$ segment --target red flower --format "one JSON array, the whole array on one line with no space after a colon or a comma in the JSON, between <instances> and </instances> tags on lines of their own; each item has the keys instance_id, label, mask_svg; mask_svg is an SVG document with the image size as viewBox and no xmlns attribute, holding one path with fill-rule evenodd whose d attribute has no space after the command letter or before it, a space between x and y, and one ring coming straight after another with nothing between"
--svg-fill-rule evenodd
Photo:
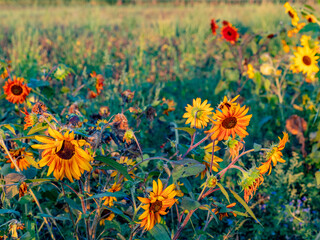
<instances>
[{"instance_id":1,"label":"red flower","mask_svg":"<svg viewBox=\"0 0 320 240\"><path fill-rule=\"evenodd\" d=\"M216 31L219 27L216 23L214 19L212 19L211 22L211 29L213 34L216 35Z\"/></svg>"},{"instance_id":2,"label":"red flower","mask_svg":"<svg viewBox=\"0 0 320 240\"><path fill-rule=\"evenodd\" d=\"M224 25L221 30L221 32L222 38L223 38L227 41L228 41L233 44L238 40L239 35L237 31L237 28L233 27L232 24L225 21L224 20L223 25Z\"/></svg>"}]
</instances>

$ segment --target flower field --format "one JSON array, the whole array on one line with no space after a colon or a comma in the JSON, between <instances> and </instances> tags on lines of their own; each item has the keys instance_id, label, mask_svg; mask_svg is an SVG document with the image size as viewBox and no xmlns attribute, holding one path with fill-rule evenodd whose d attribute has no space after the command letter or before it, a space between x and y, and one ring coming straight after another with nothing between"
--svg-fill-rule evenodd
<instances>
[{"instance_id":1,"label":"flower field","mask_svg":"<svg viewBox=\"0 0 320 240\"><path fill-rule=\"evenodd\" d=\"M92 3L66 6L25 6L5 5L0 1L1 32L0 37L0 117L0 239L88 239L172 240L183 239L320 239L320 59L320 7L292 3L233 6L201 4L182 6L161 5L157 6L111 6Z\"/></svg>"}]
</instances>

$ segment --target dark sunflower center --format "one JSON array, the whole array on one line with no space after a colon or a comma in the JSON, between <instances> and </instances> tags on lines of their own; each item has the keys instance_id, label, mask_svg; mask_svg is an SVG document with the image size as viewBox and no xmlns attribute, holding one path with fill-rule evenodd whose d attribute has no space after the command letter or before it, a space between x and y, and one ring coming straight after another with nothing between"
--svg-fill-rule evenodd
<instances>
[{"instance_id":1,"label":"dark sunflower center","mask_svg":"<svg viewBox=\"0 0 320 240\"><path fill-rule=\"evenodd\" d=\"M150 210L150 211L154 211L155 213L159 211L160 211L160 210L162 207L162 202L158 200L155 201L157 202L151 203Z\"/></svg>"},{"instance_id":2,"label":"dark sunflower center","mask_svg":"<svg viewBox=\"0 0 320 240\"><path fill-rule=\"evenodd\" d=\"M74 156L75 152L75 147L71 142L67 141L64 140L62 146L60 150L56 153L60 158L68 160L72 158Z\"/></svg>"},{"instance_id":3,"label":"dark sunflower center","mask_svg":"<svg viewBox=\"0 0 320 240\"><path fill-rule=\"evenodd\" d=\"M302 58L304 64L307 65L311 65L311 58L308 56L303 56L303 60Z\"/></svg>"},{"instance_id":4,"label":"dark sunflower center","mask_svg":"<svg viewBox=\"0 0 320 240\"><path fill-rule=\"evenodd\" d=\"M237 119L234 117L228 117L230 118L225 118L227 119L223 120L222 125L224 128L229 129L230 129L236 126L237 122Z\"/></svg>"},{"instance_id":5,"label":"dark sunflower center","mask_svg":"<svg viewBox=\"0 0 320 240\"><path fill-rule=\"evenodd\" d=\"M232 32L230 31L228 31L227 34L228 36L232 36Z\"/></svg>"},{"instance_id":6,"label":"dark sunflower center","mask_svg":"<svg viewBox=\"0 0 320 240\"><path fill-rule=\"evenodd\" d=\"M23 91L22 87L18 85L14 85L11 87L11 91L13 94L18 96L19 94L20 96Z\"/></svg>"},{"instance_id":7,"label":"dark sunflower center","mask_svg":"<svg viewBox=\"0 0 320 240\"><path fill-rule=\"evenodd\" d=\"M292 18L294 18L294 14L290 11L289 10L288 15Z\"/></svg>"}]
</instances>

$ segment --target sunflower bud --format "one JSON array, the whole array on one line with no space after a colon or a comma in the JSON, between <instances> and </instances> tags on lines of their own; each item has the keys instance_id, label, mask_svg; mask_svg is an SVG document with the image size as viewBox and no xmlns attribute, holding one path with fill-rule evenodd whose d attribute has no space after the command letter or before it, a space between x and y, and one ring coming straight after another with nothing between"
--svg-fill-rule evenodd
<instances>
[{"instance_id":1,"label":"sunflower bud","mask_svg":"<svg viewBox=\"0 0 320 240\"><path fill-rule=\"evenodd\" d=\"M207 180L207 186L210 188L214 188L216 186L217 182L217 178L214 176L210 176Z\"/></svg>"},{"instance_id":2,"label":"sunflower bud","mask_svg":"<svg viewBox=\"0 0 320 240\"><path fill-rule=\"evenodd\" d=\"M125 140L127 144L131 144L132 139L134 139L134 132L130 129L128 129L125 133L123 139L123 143Z\"/></svg>"}]
</instances>

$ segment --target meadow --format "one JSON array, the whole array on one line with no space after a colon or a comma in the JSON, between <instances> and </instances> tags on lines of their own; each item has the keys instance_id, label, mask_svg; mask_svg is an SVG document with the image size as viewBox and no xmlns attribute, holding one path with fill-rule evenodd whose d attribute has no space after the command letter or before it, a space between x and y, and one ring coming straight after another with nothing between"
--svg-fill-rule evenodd
<instances>
[{"instance_id":1,"label":"meadow","mask_svg":"<svg viewBox=\"0 0 320 240\"><path fill-rule=\"evenodd\" d=\"M320 127L319 112L320 102L318 58L320 54L319 40L319 6L294 5L294 9L279 4L245 5L215 5L173 6L167 5L145 6L113 6L96 4L63 6L20 6L0 4L0 83L1 87L0 160L0 239L202 239L320 239Z\"/></svg>"}]
</instances>

